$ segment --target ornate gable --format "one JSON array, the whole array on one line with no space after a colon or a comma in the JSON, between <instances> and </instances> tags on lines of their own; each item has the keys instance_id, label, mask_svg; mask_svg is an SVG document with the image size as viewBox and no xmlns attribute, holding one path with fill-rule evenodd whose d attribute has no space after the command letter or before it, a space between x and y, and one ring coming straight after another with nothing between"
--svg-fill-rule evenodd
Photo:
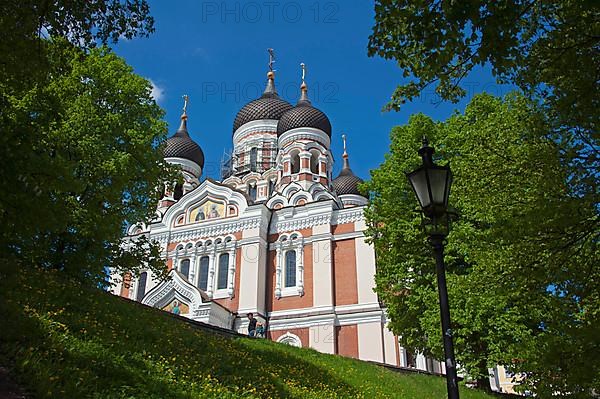
<instances>
[{"instance_id":1,"label":"ornate gable","mask_svg":"<svg viewBox=\"0 0 600 399\"><path fill-rule=\"evenodd\" d=\"M163 309L178 314L190 316L197 312L202 305L210 302L208 298L204 297L200 290L189 282L182 274L173 269L169 272L169 277L147 293L144 297L141 302L146 305Z\"/></svg>"},{"instance_id":2,"label":"ornate gable","mask_svg":"<svg viewBox=\"0 0 600 399\"><path fill-rule=\"evenodd\" d=\"M211 179L205 179L197 188L184 196L176 203L171 206L165 213L161 223L165 226L175 227L194 224L203 222L236 217L240 215L247 209L250 201L245 194L226 185L217 182Z\"/></svg>"}]
</instances>

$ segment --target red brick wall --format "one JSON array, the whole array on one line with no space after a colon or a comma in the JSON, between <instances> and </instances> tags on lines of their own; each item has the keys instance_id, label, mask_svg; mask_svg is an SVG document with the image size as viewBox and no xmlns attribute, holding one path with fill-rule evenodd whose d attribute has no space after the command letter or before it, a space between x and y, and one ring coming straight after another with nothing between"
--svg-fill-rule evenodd
<instances>
[{"instance_id":1,"label":"red brick wall","mask_svg":"<svg viewBox=\"0 0 600 399\"><path fill-rule=\"evenodd\" d=\"M355 243L354 239L333 241L333 258L335 294L334 303L336 306L343 305L358 304L357 281Z\"/></svg>"},{"instance_id":2,"label":"red brick wall","mask_svg":"<svg viewBox=\"0 0 600 399\"><path fill-rule=\"evenodd\" d=\"M336 326L336 354L348 357L358 358L358 340L357 325L348 325L346 326Z\"/></svg>"},{"instance_id":3,"label":"red brick wall","mask_svg":"<svg viewBox=\"0 0 600 399\"><path fill-rule=\"evenodd\" d=\"M350 223L334 225L333 225L331 229L332 234L338 234L354 232L355 230L355 226L353 222Z\"/></svg>"}]
</instances>

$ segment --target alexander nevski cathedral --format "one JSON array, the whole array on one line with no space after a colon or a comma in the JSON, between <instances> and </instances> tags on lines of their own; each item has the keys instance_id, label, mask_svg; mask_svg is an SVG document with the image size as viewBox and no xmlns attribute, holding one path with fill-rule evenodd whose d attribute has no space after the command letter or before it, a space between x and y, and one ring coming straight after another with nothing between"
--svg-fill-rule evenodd
<instances>
[{"instance_id":1,"label":"alexander nevski cathedral","mask_svg":"<svg viewBox=\"0 0 600 399\"><path fill-rule=\"evenodd\" d=\"M363 181L352 172L344 141L343 166L338 176L333 176L334 156L330 149L332 139L337 137L326 114L311 104L303 74L300 97L294 106L279 96L276 89L274 71L267 73L266 87L261 97L244 105L233 121L233 154L223 171L222 181L202 178L204 155L200 145L191 139L188 130L188 117L185 106L179 130L167 140L164 155L166 162L180 166L184 183L166 191L158 206L156 218L148 225L136 224L129 229L125 242L143 235L160 243L170 274L170 279L160 282L148 271L135 278L115 276L113 293L202 322L247 334L248 313L252 313L265 326L267 339L301 347L310 347L322 352L406 367L414 367L435 372L444 372L444 365L419 355L414 356L399 346L397 337L386 327L386 313L373 289L376 264L374 249L365 239L366 226L363 214L367 201L357 186Z\"/></svg>"}]
</instances>

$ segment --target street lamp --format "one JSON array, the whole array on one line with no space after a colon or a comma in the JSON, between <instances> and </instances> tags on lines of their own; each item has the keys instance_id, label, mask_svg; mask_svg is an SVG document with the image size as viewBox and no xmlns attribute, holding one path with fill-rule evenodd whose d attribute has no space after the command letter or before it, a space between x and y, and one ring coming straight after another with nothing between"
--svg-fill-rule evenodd
<instances>
[{"instance_id":1,"label":"street lamp","mask_svg":"<svg viewBox=\"0 0 600 399\"><path fill-rule=\"evenodd\" d=\"M424 137L422 146L418 151L422 159L422 165L412 172L407 173L407 177L417 198L423 214L423 223L429 242L433 248L436 261L436 268L441 318L442 332L444 344L447 387L449 399L459 399L457 380L457 375L450 319L444 260L444 242L449 230L448 198L452 181L452 174L449 166L441 166L434 164L433 159L434 149L429 146L428 139Z\"/></svg>"}]
</instances>

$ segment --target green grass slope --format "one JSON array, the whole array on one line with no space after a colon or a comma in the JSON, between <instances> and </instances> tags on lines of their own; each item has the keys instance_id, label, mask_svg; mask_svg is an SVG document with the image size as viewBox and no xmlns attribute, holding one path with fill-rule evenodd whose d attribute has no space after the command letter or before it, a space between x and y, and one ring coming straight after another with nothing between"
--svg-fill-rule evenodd
<instances>
[{"instance_id":1,"label":"green grass slope","mask_svg":"<svg viewBox=\"0 0 600 399\"><path fill-rule=\"evenodd\" d=\"M312 350L295 348L261 339L227 338L196 329L161 312L139 307L98 290L84 289L75 282L66 280L57 272L7 271L4 265L0 275L0 362L9 365L21 384L37 398L236 398L445 398L445 379L423 375L400 374L375 365L336 356L321 354ZM482 393L462 388L461 396L465 399L491 398Z\"/></svg>"}]
</instances>

